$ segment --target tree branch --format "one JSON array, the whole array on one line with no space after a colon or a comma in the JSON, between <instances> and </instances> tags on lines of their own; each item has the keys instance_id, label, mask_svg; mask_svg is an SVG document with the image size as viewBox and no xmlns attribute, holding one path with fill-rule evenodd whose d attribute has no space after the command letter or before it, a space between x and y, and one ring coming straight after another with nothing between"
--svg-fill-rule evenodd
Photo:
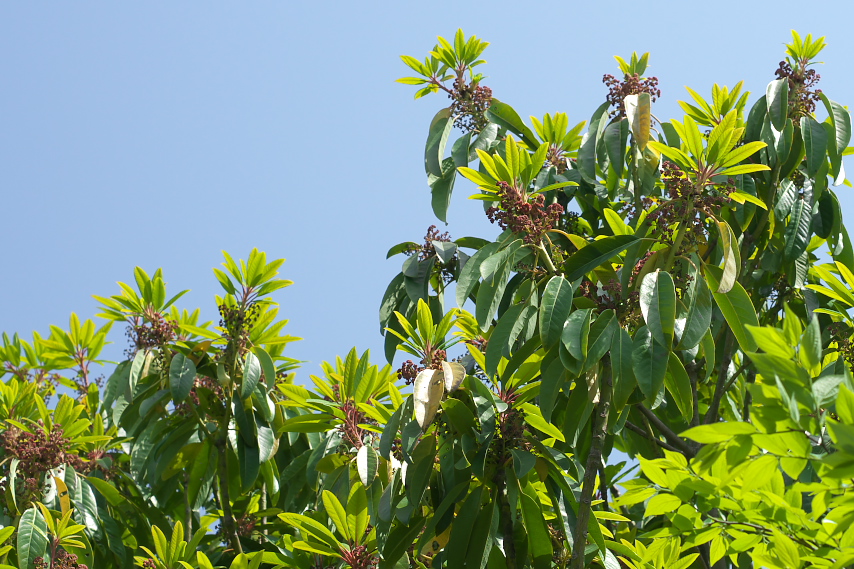
<instances>
[{"instance_id":1,"label":"tree branch","mask_svg":"<svg viewBox=\"0 0 854 569\"><path fill-rule=\"evenodd\" d=\"M600 377L600 400L596 407L592 432L591 448L587 458L582 485L582 490L576 524L573 536L573 543L569 569L583 569L585 565L585 553L588 531L588 525L592 508L592 499L594 491L597 473L602 460L602 448L607 429L608 417L612 394L611 362L607 357L602 360L603 365Z\"/></svg>"},{"instance_id":2,"label":"tree branch","mask_svg":"<svg viewBox=\"0 0 854 569\"><path fill-rule=\"evenodd\" d=\"M688 443L677 435L650 410L640 403L636 406L644 415L667 440L672 445L676 447L681 452L690 458L695 456L695 452Z\"/></svg>"},{"instance_id":3,"label":"tree branch","mask_svg":"<svg viewBox=\"0 0 854 569\"><path fill-rule=\"evenodd\" d=\"M642 436L648 440L655 443L661 447L667 450L674 452L681 452L677 448L657 438L652 436L648 433L642 428L626 420L625 426L630 430Z\"/></svg>"}]
</instances>

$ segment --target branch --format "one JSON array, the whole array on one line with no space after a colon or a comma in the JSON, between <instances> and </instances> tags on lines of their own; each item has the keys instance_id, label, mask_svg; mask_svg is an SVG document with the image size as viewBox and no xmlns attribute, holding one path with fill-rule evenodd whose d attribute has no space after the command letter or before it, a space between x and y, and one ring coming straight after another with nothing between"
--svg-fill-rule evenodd
<instances>
[{"instance_id":1,"label":"branch","mask_svg":"<svg viewBox=\"0 0 854 569\"><path fill-rule=\"evenodd\" d=\"M570 560L569 569L585 569L585 549L588 532L588 525L592 508L592 499L598 470L602 460L602 448L607 429L608 417L612 394L611 364L609 359L604 359L602 371L600 378L600 400L596 407L593 426L591 447L586 463L576 524L573 536L572 554Z\"/></svg>"},{"instance_id":2,"label":"branch","mask_svg":"<svg viewBox=\"0 0 854 569\"><path fill-rule=\"evenodd\" d=\"M674 452L680 452L677 448L657 438L652 436L640 427L626 420L625 426L630 430L642 436L648 440L655 443L665 449Z\"/></svg>"},{"instance_id":3,"label":"branch","mask_svg":"<svg viewBox=\"0 0 854 569\"><path fill-rule=\"evenodd\" d=\"M731 361L731 355L730 351L733 337L729 328L725 326L724 338L724 349L716 385L715 391L712 402L704 419L703 424L709 424L716 422L721 400L726 389L724 389L727 379L727 370Z\"/></svg>"},{"instance_id":4,"label":"branch","mask_svg":"<svg viewBox=\"0 0 854 569\"><path fill-rule=\"evenodd\" d=\"M642 404L638 404L637 407L668 441L672 445L676 447L681 452L691 459L695 456L695 452L688 443L677 435L650 410Z\"/></svg>"}]
</instances>

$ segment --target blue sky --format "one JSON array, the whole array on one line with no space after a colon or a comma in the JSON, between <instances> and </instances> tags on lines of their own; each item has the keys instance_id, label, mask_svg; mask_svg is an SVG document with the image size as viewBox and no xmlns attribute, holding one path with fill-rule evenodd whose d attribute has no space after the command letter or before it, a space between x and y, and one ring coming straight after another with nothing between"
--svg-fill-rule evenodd
<instances>
[{"instance_id":1,"label":"blue sky","mask_svg":"<svg viewBox=\"0 0 854 569\"><path fill-rule=\"evenodd\" d=\"M0 285L0 332L46 333L50 324L66 326L70 312L92 318L97 308L92 296L118 293L117 280L132 282L132 267L163 268L171 291L193 289L179 304L216 319L215 294L221 292L210 268L220 265L222 249L244 259L253 246L287 260L281 273L296 284L277 295L290 333L306 339L287 348L289 356L310 361L299 374L317 373L319 361L345 354L353 346L373 349L375 362L383 359L376 312L386 284L399 270L402 257L385 261L385 251L396 242L421 239L433 219L423 166L423 146L431 116L449 101L438 95L413 101L414 88L393 83L407 72L398 55L424 56L439 35L450 37L458 27L491 42L483 69L496 97L514 106L523 117L566 111L572 124L587 119L607 94L601 75L617 71L612 55L651 51L650 74L659 77L663 96L653 111L661 118L681 117L676 101L686 98L685 84L706 95L714 82L731 86L743 78L754 100L772 78L791 30L827 36L821 86L832 100L853 103L851 8L842 3L652 2L402 3L3 2L0 6L0 170L5 265ZM495 236L478 203L465 200L469 188L458 181L447 228L453 236ZM127 343L117 326L107 356L118 359ZM847 218L852 216L851 188L838 188Z\"/></svg>"}]
</instances>

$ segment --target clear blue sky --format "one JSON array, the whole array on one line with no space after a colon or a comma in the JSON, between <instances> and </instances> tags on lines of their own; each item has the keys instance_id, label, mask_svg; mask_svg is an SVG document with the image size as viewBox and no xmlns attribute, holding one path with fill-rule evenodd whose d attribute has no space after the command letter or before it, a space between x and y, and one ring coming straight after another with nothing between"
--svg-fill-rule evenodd
<instances>
[{"instance_id":1,"label":"clear blue sky","mask_svg":"<svg viewBox=\"0 0 854 569\"><path fill-rule=\"evenodd\" d=\"M458 27L493 43L485 53L487 85L525 117L564 110L573 122L587 119L606 94L601 75L616 72L613 55L651 51L650 74L659 76L663 97L653 111L663 119L681 116L675 101L686 98L685 84L706 95L714 82L731 85L744 78L754 100L772 78L791 30L827 36L821 86L834 101L854 103L850 3L758 2L437 2L422 3L318 2L81 2L3 2L0 6L0 173L4 266L0 286L0 331L47 332L50 324L66 326L71 311L90 318L97 307L91 296L118 293L117 280L132 281L132 267L163 268L171 291L193 289L179 304L216 318L213 296L220 290L210 268L219 265L223 248L242 258L254 247L287 259L282 274L297 284L277 294L291 334L306 338L288 347L288 355L310 361L300 375L318 372L317 364L355 347L373 349L375 362L383 359L376 312L386 284L399 270L402 258L385 261L387 247L403 240L419 240L433 220L423 166L423 148L430 117L448 101L439 95L413 101L414 88L393 83L408 71L399 60L400 53L422 57L440 35L451 36ZM453 235L495 236L478 203L465 200L469 188L458 182L447 228ZM117 359L127 344L117 327L108 355ZM851 189L839 190L848 220L852 219Z\"/></svg>"}]
</instances>

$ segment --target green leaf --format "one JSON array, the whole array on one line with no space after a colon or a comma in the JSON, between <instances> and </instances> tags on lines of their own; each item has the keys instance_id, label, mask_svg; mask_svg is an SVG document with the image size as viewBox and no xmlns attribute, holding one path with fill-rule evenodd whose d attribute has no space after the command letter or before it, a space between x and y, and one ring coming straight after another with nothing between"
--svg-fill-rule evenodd
<instances>
[{"instance_id":1,"label":"green leaf","mask_svg":"<svg viewBox=\"0 0 854 569\"><path fill-rule=\"evenodd\" d=\"M532 150L537 149L539 145L533 132L530 128L526 126L516 111L509 105L494 98L491 101L490 106L486 112L486 116L490 121L499 125L519 136L528 148Z\"/></svg>"},{"instance_id":2,"label":"green leaf","mask_svg":"<svg viewBox=\"0 0 854 569\"><path fill-rule=\"evenodd\" d=\"M589 243L567 259L564 268L566 279L572 282L582 277L587 273L603 264L616 255L620 253L640 239L633 235L619 235L606 237Z\"/></svg>"},{"instance_id":3,"label":"green leaf","mask_svg":"<svg viewBox=\"0 0 854 569\"><path fill-rule=\"evenodd\" d=\"M588 350L589 335L590 329L591 308L577 310L570 314L562 333L561 339L566 348L575 359L582 361L586 358Z\"/></svg>"},{"instance_id":4,"label":"green leaf","mask_svg":"<svg viewBox=\"0 0 854 569\"><path fill-rule=\"evenodd\" d=\"M442 167L447 141L453 126L453 122L450 108L446 108L440 110L434 117L431 122L425 150L425 168L427 173L437 177L442 177L444 172Z\"/></svg>"},{"instance_id":5,"label":"green leaf","mask_svg":"<svg viewBox=\"0 0 854 569\"><path fill-rule=\"evenodd\" d=\"M491 335L487 344L485 373L491 378L495 375L502 356L509 356L511 347L516 340L532 314L537 310L533 307L525 304L518 304L512 306L503 313Z\"/></svg>"},{"instance_id":6,"label":"green leaf","mask_svg":"<svg viewBox=\"0 0 854 569\"><path fill-rule=\"evenodd\" d=\"M788 224L786 225L785 234L784 258L788 263L800 257L806 249L810 239L812 220L811 211L805 199L796 199L792 208Z\"/></svg>"},{"instance_id":7,"label":"green leaf","mask_svg":"<svg viewBox=\"0 0 854 569\"><path fill-rule=\"evenodd\" d=\"M367 494L363 485L354 482L351 487L346 509L347 517L347 523L351 536L356 543L363 543L365 539L369 516L368 511L368 503Z\"/></svg>"},{"instance_id":8,"label":"green leaf","mask_svg":"<svg viewBox=\"0 0 854 569\"><path fill-rule=\"evenodd\" d=\"M244 437L238 438L237 451L242 492L247 493L254 485L260 471L260 452L259 448L250 446L244 442Z\"/></svg>"},{"instance_id":9,"label":"green leaf","mask_svg":"<svg viewBox=\"0 0 854 569\"><path fill-rule=\"evenodd\" d=\"M197 370L193 361L179 352L174 355L170 364L169 376L170 382L170 387L173 399L177 403L183 402L189 395L194 384Z\"/></svg>"},{"instance_id":10,"label":"green leaf","mask_svg":"<svg viewBox=\"0 0 854 569\"><path fill-rule=\"evenodd\" d=\"M768 108L768 114L772 124L779 133L784 129L788 113L788 79L784 78L769 82L766 91L766 97Z\"/></svg>"},{"instance_id":11,"label":"green leaf","mask_svg":"<svg viewBox=\"0 0 854 569\"><path fill-rule=\"evenodd\" d=\"M654 340L652 334L645 325L635 333L632 355L633 369L638 385L647 399L656 397L663 384L667 370L669 349Z\"/></svg>"},{"instance_id":12,"label":"green leaf","mask_svg":"<svg viewBox=\"0 0 854 569\"><path fill-rule=\"evenodd\" d=\"M608 157L610 163L618 177L622 175L626 152L625 151L628 132L628 123L626 119L621 119L613 122L606 127L603 134L604 142Z\"/></svg>"},{"instance_id":13,"label":"green leaf","mask_svg":"<svg viewBox=\"0 0 854 569\"><path fill-rule=\"evenodd\" d=\"M628 401L637 384L633 370L633 358L632 353L633 347L632 340L627 331L621 328L614 333L610 353L612 368L612 376L614 384L614 390L613 399L616 410L621 411Z\"/></svg>"},{"instance_id":14,"label":"green leaf","mask_svg":"<svg viewBox=\"0 0 854 569\"><path fill-rule=\"evenodd\" d=\"M565 277L557 275L551 278L547 284L543 293L539 311L540 336L545 350L549 350L558 343L571 310L574 292L574 287Z\"/></svg>"},{"instance_id":15,"label":"green leaf","mask_svg":"<svg viewBox=\"0 0 854 569\"><path fill-rule=\"evenodd\" d=\"M631 127L631 131L635 144L640 152L643 152L647 145L650 138L651 116L651 96L647 93L628 95L624 100L624 105L626 109L626 115Z\"/></svg>"},{"instance_id":16,"label":"green leaf","mask_svg":"<svg viewBox=\"0 0 854 569\"><path fill-rule=\"evenodd\" d=\"M18 524L17 547L18 562L20 569L33 569L35 557L45 557L47 553L48 538L47 531L47 524L40 510L33 505L24 512Z\"/></svg>"},{"instance_id":17,"label":"green leaf","mask_svg":"<svg viewBox=\"0 0 854 569\"><path fill-rule=\"evenodd\" d=\"M669 356L668 363L667 374L665 378L665 384L666 388L671 394L685 421L690 423L693 416L693 393L689 377L682 362L676 354L671 352Z\"/></svg>"},{"instance_id":18,"label":"green leaf","mask_svg":"<svg viewBox=\"0 0 854 569\"><path fill-rule=\"evenodd\" d=\"M801 130L805 147L808 177L813 178L825 162L827 149L828 135L823 126L810 116L801 117Z\"/></svg>"},{"instance_id":19,"label":"green leaf","mask_svg":"<svg viewBox=\"0 0 854 569\"><path fill-rule=\"evenodd\" d=\"M245 399L250 397L258 384L261 377L261 364L258 358L254 353L250 351L246 355L244 363L243 378L241 389L241 397Z\"/></svg>"},{"instance_id":20,"label":"green leaf","mask_svg":"<svg viewBox=\"0 0 854 569\"><path fill-rule=\"evenodd\" d=\"M702 444L710 444L727 441L738 435L751 435L757 432L756 428L751 424L746 422L732 421L728 421L704 425L696 426L680 434L681 437L690 439Z\"/></svg>"},{"instance_id":21,"label":"green leaf","mask_svg":"<svg viewBox=\"0 0 854 569\"><path fill-rule=\"evenodd\" d=\"M364 444L359 450L356 458L357 468L361 482L366 487L370 486L377 474L378 468L378 460L376 452L371 445Z\"/></svg>"},{"instance_id":22,"label":"green leaf","mask_svg":"<svg viewBox=\"0 0 854 569\"><path fill-rule=\"evenodd\" d=\"M498 251L500 244L491 242L484 245L467 261L460 273L457 284L456 291L456 295L457 305L462 308L469 296L477 285L481 276L480 267L484 261Z\"/></svg>"},{"instance_id":23,"label":"green leaf","mask_svg":"<svg viewBox=\"0 0 854 569\"><path fill-rule=\"evenodd\" d=\"M757 347L752 337L744 326L749 325L758 326L759 322L749 296L740 283L736 282L728 293L719 293L713 292L713 296L724 317L743 351L754 352ZM708 265L704 265L705 280L712 291L719 289L722 272L720 268Z\"/></svg>"},{"instance_id":24,"label":"green leaf","mask_svg":"<svg viewBox=\"0 0 854 569\"><path fill-rule=\"evenodd\" d=\"M527 531L528 543L533 560L533 569L550 569L552 565L552 559L553 551L551 538L545 520L544 515L538 503L537 493L529 483L523 490L519 497L521 502L522 518Z\"/></svg>"},{"instance_id":25,"label":"green leaf","mask_svg":"<svg viewBox=\"0 0 854 569\"><path fill-rule=\"evenodd\" d=\"M719 232L720 240L723 251L722 269L723 271L719 286L716 292L721 293L726 293L730 291L738 276L738 272L740 265L740 254L737 241L731 227L724 221L716 221Z\"/></svg>"},{"instance_id":26,"label":"green leaf","mask_svg":"<svg viewBox=\"0 0 854 569\"><path fill-rule=\"evenodd\" d=\"M741 204L748 202L767 210L768 209L766 205L762 200L757 197L747 193L743 192L733 192L729 194L729 198Z\"/></svg>"},{"instance_id":27,"label":"green leaf","mask_svg":"<svg viewBox=\"0 0 854 569\"><path fill-rule=\"evenodd\" d=\"M648 501L644 515L643 517L660 516L664 514L673 512L679 508L683 503L681 499L675 495L667 493L663 493L654 496Z\"/></svg>"},{"instance_id":28,"label":"green leaf","mask_svg":"<svg viewBox=\"0 0 854 569\"><path fill-rule=\"evenodd\" d=\"M447 158L442 162L443 174L440 176L428 175L428 184L431 190L431 205L434 213L442 222L447 222L447 213L450 205L450 201L456 178L456 171L453 165L453 158Z\"/></svg>"},{"instance_id":29,"label":"green leaf","mask_svg":"<svg viewBox=\"0 0 854 569\"><path fill-rule=\"evenodd\" d=\"M698 345L710 327L712 314L712 297L705 280L697 271L692 271L693 278L686 294L682 294L687 306L688 312L686 316L683 330L677 350L689 350Z\"/></svg>"},{"instance_id":30,"label":"green leaf","mask_svg":"<svg viewBox=\"0 0 854 569\"><path fill-rule=\"evenodd\" d=\"M676 297L675 286L670 274L664 271L656 271L646 275L641 284L639 294L639 301L642 314L649 330L655 340L665 348L669 348L672 344L674 330L676 310Z\"/></svg>"},{"instance_id":31,"label":"green leaf","mask_svg":"<svg viewBox=\"0 0 854 569\"><path fill-rule=\"evenodd\" d=\"M353 538L349 530L347 522L347 516L343 506L335 495L331 492L327 490L323 490L322 495L322 501L327 514L339 531L347 541Z\"/></svg>"}]
</instances>

